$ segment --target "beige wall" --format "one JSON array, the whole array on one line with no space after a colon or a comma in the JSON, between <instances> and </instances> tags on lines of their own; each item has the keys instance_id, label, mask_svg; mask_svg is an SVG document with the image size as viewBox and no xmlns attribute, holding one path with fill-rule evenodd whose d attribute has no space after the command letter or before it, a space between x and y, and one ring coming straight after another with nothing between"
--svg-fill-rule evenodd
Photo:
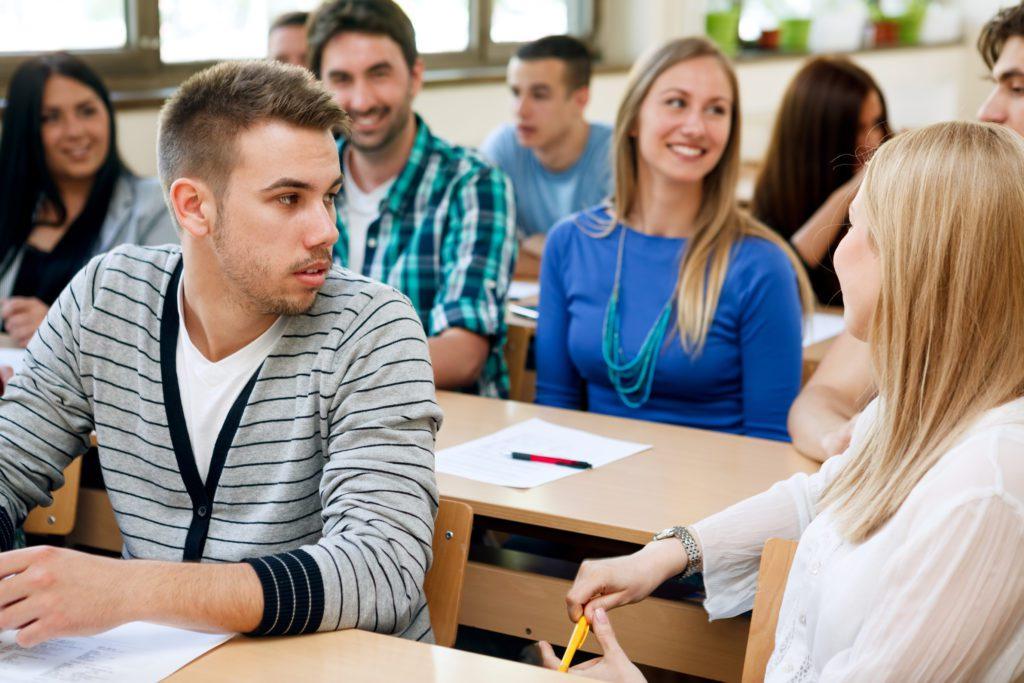
<instances>
[{"instance_id":1,"label":"beige wall","mask_svg":"<svg viewBox=\"0 0 1024 683\"><path fill-rule=\"evenodd\" d=\"M987 85L979 78L985 70L972 45L978 25L1000 4L991 0L976 0L986 7L967 2L968 38L962 45L933 48L901 49L860 53L853 58L877 78L888 100L892 122L897 129L915 127L942 120L972 117L987 92ZM597 41L609 63L629 64L642 51L671 37L700 32L704 7L704 0L644 0L637 2L600 0L601 28ZM437 134L465 145L478 145L492 128L508 119L508 96L501 82L428 85L415 105ZM742 153L746 160L756 161L764 154L781 93L803 60L778 57L738 63L744 119ZM154 174L157 109L122 111L118 116L122 152L127 161L141 174ZM625 71L599 74L593 80L590 118L611 122L626 80Z\"/></svg>"}]
</instances>

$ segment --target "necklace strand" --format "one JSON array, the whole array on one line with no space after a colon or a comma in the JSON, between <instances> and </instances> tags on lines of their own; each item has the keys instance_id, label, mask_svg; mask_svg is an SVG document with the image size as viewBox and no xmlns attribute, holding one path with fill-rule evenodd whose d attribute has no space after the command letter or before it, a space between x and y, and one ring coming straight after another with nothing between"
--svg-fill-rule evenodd
<instances>
[{"instance_id":1,"label":"necklace strand","mask_svg":"<svg viewBox=\"0 0 1024 683\"><path fill-rule=\"evenodd\" d=\"M612 293L605 312L602 341L602 354L608 369L609 379L623 403L631 408L639 408L647 402L651 393L657 360L669 326L673 304L673 296L668 299L654 324L647 334L637 354L631 359L626 358L621 346L621 316L619 312L619 300L625 240L627 228L622 224L618 248L616 268Z\"/></svg>"}]
</instances>

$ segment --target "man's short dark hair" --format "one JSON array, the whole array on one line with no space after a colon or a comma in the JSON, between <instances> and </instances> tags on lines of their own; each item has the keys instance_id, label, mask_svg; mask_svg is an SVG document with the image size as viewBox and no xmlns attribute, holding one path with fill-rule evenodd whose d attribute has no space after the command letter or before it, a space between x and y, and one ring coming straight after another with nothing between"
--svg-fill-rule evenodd
<instances>
[{"instance_id":1,"label":"man's short dark hair","mask_svg":"<svg viewBox=\"0 0 1024 683\"><path fill-rule=\"evenodd\" d=\"M411 71L418 58L414 29L410 20L401 7L391 0L336 0L323 4L315 13L309 24L310 69L319 77L321 73L322 57L325 46L333 37L346 32L361 33L386 36L398 44Z\"/></svg>"},{"instance_id":2,"label":"man's short dark hair","mask_svg":"<svg viewBox=\"0 0 1024 683\"><path fill-rule=\"evenodd\" d=\"M292 11L280 15L273 21L269 29L268 34L278 29L292 27L303 28L308 21L310 13L303 11Z\"/></svg>"},{"instance_id":3,"label":"man's short dark hair","mask_svg":"<svg viewBox=\"0 0 1024 683\"><path fill-rule=\"evenodd\" d=\"M984 25L979 36L977 46L979 51L987 66L991 69L997 60L1007 40L1013 37L1024 37L1024 1L1019 4L1002 9Z\"/></svg>"},{"instance_id":4,"label":"man's short dark hair","mask_svg":"<svg viewBox=\"0 0 1024 683\"><path fill-rule=\"evenodd\" d=\"M224 62L203 70L187 79L162 108L158 133L158 170L165 194L177 178L194 175L209 183L217 195L222 194L237 156L236 139L242 132L263 121L280 121L305 129L347 132L349 120L345 112L334 102L330 93L304 68L266 60Z\"/></svg>"},{"instance_id":5,"label":"man's short dark hair","mask_svg":"<svg viewBox=\"0 0 1024 683\"><path fill-rule=\"evenodd\" d=\"M556 59L565 63L566 69L566 83L570 92L590 85L593 58L590 51L584 43L575 37L564 35L553 35L544 37L521 46L515 53L515 57L523 61L546 59Z\"/></svg>"}]
</instances>

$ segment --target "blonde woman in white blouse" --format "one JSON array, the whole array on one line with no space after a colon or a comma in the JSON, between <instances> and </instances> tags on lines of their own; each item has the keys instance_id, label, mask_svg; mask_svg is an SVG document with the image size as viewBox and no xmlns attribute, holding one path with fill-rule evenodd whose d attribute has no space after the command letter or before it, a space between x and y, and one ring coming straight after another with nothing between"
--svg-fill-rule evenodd
<instances>
[{"instance_id":1,"label":"blonde woman in white blouse","mask_svg":"<svg viewBox=\"0 0 1024 683\"><path fill-rule=\"evenodd\" d=\"M818 474L795 476L690 527L675 527L633 555L584 563L566 599L572 620L586 612L606 654L577 668L578 673L609 681L643 681L615 640L605 610L641 600L674 575L702 570L707 594L705 607L712 619L730 617L752 609L762 545L770 536L800 540L780 611L775 650L766 671L767 681L1010 681L1024 674L1024 139L995 125L960 122L935 125L899 136L877 152L851 209L852 229L836 251L835 264L844 293L846 328L870 345L879 396L860 416L848 451L825 462ZM549 646L542 644L546 665L557 664Z\"/></svg>"}]
</instances>

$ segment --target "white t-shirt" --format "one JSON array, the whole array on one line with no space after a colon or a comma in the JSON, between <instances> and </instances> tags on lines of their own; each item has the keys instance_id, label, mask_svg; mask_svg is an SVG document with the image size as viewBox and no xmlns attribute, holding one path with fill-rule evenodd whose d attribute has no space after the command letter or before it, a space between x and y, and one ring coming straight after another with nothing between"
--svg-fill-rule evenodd
<instances>
[{"instance_id":1,"label":"white t-shirt","mask_svg":"<svg viewBox=\"0 0 1024 683\"><path fill-rule=\"evenodd\" d=\"M217 362L210 362L192 343L184 322L183 278L178 288L179 333L176 348L176 371L182 408L193 453L201 480L206 481L216 440L231 407L252 375L269 354L284 332L287 320L282 316L259 337L229 356Z\"/></svg>"},{"instance_id":2,"label":"white t-shirt","mask_svg":"<svg viewBox=\"0 0 1024 683\"><path fill-rule=\"evenodd\" d=\"M368 192L361 190L352 178L351 170L346 155L343 168L345 180L343 188L345 201L341 211L348 235L348 268L357 273L362 273L365 257L367 235L369 226L379 216L381 204L395 180L395 176Z\"/></svg>"}]
</instances>

